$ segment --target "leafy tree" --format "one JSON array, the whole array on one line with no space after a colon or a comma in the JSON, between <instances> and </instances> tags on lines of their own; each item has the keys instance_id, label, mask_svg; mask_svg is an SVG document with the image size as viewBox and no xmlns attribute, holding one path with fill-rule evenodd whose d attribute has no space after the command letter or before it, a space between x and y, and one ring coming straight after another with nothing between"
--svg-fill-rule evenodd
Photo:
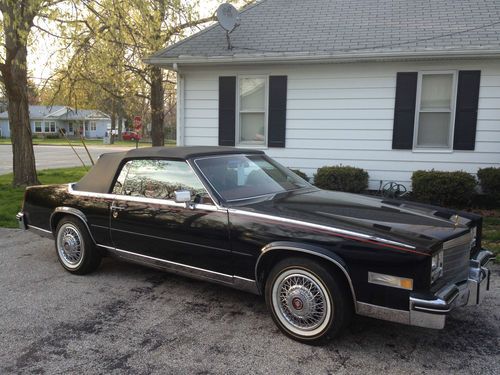
<instances>
[{"instance_id":1,"label":"leafy tree","mask_svg":"<svg viewBox=\"0 0 500 375\"><path fill-rule=\"evenodd\" d=\"M3 50L3 60L0 64L1 79L4 85L9 105L9 120L11 132L13 155L13 186L25 186L38 184L32 140L31 128L29 118L29 97L27 71L27 51L28 39L33 26L34 19L42 10L52 5L53 1L39 0L0 0L0 11L2 15Z\"/></svg>"}]
</instances>

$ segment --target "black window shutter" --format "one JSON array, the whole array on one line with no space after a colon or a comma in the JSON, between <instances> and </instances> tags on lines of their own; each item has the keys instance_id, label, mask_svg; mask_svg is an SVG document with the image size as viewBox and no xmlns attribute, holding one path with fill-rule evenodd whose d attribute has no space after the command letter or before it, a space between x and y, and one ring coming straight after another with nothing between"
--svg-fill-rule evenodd
<instances>
[{"instance_id":1,"label":"black window shutter","mask_svg":"<svg viewBox=\"0 0 500 375\"><path fill-rule=\"evenodd\" d=\"M397 73L396 92L394 118L392 148L395 149L412 149L413 143L416 97L418 72L401 72Z\"/></svg>"},{"instance_id":2,"label":"black window shutter","mask_svg":"<svg viewBox=\"0 0 500 375\"><path fill-rule=\"evenodd\" d=\"M224 77L219 77L219 146L235 146L235 127L236 105L236 77L232 76L228 76Z\"/></svg>"},{"instance_id":3,"label":"black window shutter","mask_svg":"<svg viewBox=\"0 0 500 375\"><path fill-rule=\"evenodd\" d=\"M287 93L287 76L269 76L269 102L268 125L268 147L285 147L286 129L286 115Z\"/></svg>"},{"instance_id":4,"label":"black window shutter","mask_svg":"<svg viewBox=\"0 0 500 375\"><path fill-rule=\"evenodd\" d=\"M453 150L474 150L475 146L479 94L480 82L480 71L460 71L458 79L457 99L456 106L454 140Z\"/></svg>"}]
</instances>

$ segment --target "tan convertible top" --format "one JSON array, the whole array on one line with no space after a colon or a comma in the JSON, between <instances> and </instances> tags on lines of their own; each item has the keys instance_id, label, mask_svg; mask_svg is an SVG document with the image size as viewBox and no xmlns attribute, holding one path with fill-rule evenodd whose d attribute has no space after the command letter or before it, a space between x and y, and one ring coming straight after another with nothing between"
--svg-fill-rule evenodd
<instances>
[{"instance_id":1,"label":"tan convertible top","mask_svg":"<svg viewBox=\"0 0 500 375\"><path fill-rule=\"evenodd\" d=\"M109 193L118 169L126 161L133 159L161 158L177 160L185 160L197 157L213 155L236 154L263 154L261 150L244 149L229 147L199 146L191 147L147 147L135 149L129 151L108 153L102 154L93 168L77 183L73 187L74 190L85 191L99 193Z\"/></svg>"}]
</instances>

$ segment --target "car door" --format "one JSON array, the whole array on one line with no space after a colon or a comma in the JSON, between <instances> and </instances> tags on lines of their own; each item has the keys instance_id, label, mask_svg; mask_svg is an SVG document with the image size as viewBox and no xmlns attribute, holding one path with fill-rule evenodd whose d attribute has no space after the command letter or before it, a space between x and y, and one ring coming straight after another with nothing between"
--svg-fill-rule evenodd
<instances>
[{"instance_id":1,"label":"car door","mask_svg":"<svg viewBox=\"0 0 500 375\"><path fill-rule=\"evenodd\" d=\"M158 266L164 261L170 265L184 265L210 271L227 273L231 260L227 210L217 207L209 197L203 185L191 168L185 161L159 159L136 159L127 162L123 167L113 190L116 195L111 208L110 226L112 239L116 251L124 253L128 252L142 256L146 262L158 260ZM177 203L174 199L174 191L189 190L192 194L193 204Z\"/></svg>"}]
</instances>

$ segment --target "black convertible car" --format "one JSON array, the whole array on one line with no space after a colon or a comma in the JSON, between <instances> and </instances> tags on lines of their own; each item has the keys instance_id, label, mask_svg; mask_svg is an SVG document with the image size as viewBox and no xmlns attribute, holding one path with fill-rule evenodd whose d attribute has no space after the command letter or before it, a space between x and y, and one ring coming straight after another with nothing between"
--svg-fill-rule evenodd
<instances>
[{"instance_id":1,"label":"black convertible car","mask_svg":"<svg viewBox=\"0 0 500 375\"><path fill-rule=\"evenodd\" d=\"M318 189L257 150L216 147L194 147L160 148L153 147L102 155L90 172L77 183L31 187L26 190L23 209L17 216L21 227L55 239L57 255L64 269L76 274L83 274L96 270L103 255L112 255L173 272L219 283L263 295L275 322L284 333L297 340L311 342L335 336L347 325L353 313L421 327L443 328L447 314L456 307L479 304L489 286L490 271L485 267L493 254L481 247L481 216L398 200L390 200Z\"/></svg>"}]
</instances>

